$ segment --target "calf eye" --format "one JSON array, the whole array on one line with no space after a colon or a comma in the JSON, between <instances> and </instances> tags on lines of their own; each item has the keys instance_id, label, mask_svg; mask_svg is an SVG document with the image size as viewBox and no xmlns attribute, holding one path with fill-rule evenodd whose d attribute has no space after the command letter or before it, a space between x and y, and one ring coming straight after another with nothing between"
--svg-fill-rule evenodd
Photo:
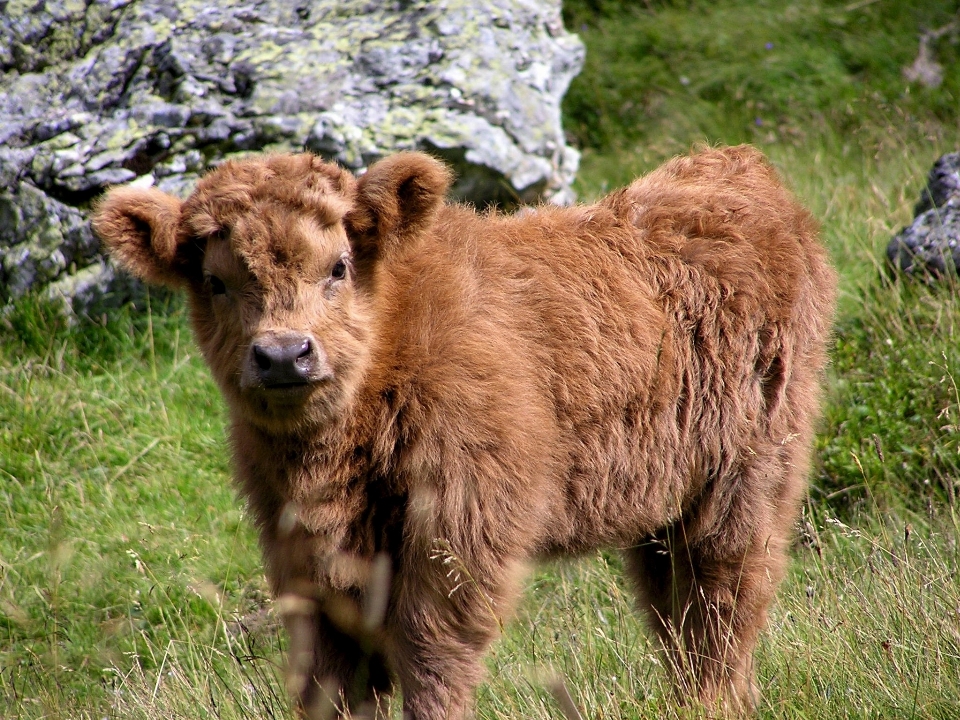
<instances>
[{"instance_id":1,"label":"calf eye","mask_svg":"<svg viewBox=\"0 0 960 720\"><path fill-rule=\"evenodd\" d=\"M331 278L335 280L341 280L346 276L347 270L346 261L342 258L336 262L331 271Z\"/></svg>"},{"instance_id":2,"label":"calf eye","mask_svg":"<svg viewBox=\"0 0 960 720\"><path fill-rule=\"evenodd\" d=\"M226 287L222 280L213 275L208 275L206 279L211 295L221 295L226 293Z\"/></svg>"}]
</instances>

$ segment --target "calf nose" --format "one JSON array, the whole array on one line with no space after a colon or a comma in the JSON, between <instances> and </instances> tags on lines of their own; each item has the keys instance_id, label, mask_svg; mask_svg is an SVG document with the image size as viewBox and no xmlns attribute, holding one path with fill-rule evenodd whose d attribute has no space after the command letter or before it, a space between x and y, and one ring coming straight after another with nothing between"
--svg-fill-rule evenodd
<instances>
[{"instance_id":1,"label":"calf nose","mask_svg":"<svg viewBox=\"0 0 960 720\"><path fill-rule=\"evenodd\" d=\"M251 350L251 357L254 373L264 387L272 387L307 384L312 381L318 362L319 354L315 343L309 336L298 334L290 334L263 339L253 344Z\"/></svg>"}]
</instances>

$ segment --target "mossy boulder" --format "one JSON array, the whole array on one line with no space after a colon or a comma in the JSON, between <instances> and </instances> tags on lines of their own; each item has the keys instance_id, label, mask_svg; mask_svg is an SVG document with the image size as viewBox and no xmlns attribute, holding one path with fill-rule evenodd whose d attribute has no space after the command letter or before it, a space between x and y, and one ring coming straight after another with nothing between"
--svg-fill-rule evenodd
<instances>
[{"instance_id":1,"label":"mossy boulder","mask_svg":"<svg viewBox=\"0 0 960 720\"><path fill-rule=\"evenodd\" d=\"M536 201L570 202L579 155L565 143L560 121L560 100L583 61L583 44L561 26L560 0L497 0L479 5L468 0L382 2L339 0L287 3L270 0L212 5L198 0L112 0L108 2L0 0L0 307L38 286L60 294L81 286L87 290L65 300L85 312L98 287L108 294L116 285L114 272L101 258L86 219L91 202L109 185L136 180L182 195L188 193L201 172L229 157L254 151L309 149L361 173L374 160L401 149L427 149L452 163L459 175L453 193L467 202L507 206Z\"/></svg>"}]
</instances>

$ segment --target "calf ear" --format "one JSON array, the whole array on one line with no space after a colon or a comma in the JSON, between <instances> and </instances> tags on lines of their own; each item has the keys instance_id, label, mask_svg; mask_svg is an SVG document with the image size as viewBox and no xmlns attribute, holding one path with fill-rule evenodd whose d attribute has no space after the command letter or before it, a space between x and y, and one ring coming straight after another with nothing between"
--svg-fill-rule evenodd
<instances>
[{"instance_id":1,"label":"calf ear","mask_svg":"<svg viewBox=\"0 0 960 720\"><path fill-rule=\"evenodd\" d=\"M92 223L95 231L122 267L143 280L159 285L180 286L187 281L187 269L180 252L180 233L181 203L179 199L152 188L118 187L113 189L97 204Z\"/></svg>"},{"instance_id":2,"label":"calf ear","mask_svg":"<svg viewBox=\"0 0 960 720\"><path fill-rule=\"evenodd\" d=\"M406 152L389 157L373 165L358 181L355 204L345 219L345 225L354 247L355 262L359 264L372 263L390 254L391 250L428 229L433 222L452 180L452 175L449 169L439 161L423 153Z\"/></svg>"}]
</instances>

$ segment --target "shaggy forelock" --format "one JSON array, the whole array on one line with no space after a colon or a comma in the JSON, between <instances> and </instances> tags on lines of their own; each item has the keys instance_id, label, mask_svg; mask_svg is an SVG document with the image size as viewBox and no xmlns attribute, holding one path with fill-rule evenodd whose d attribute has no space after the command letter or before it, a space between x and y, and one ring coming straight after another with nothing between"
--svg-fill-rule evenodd
<instances>
[{"instance_id":1,"label":"shaggy forelock","mask_svg":"<svg viewBox=\"0 0 960 720\"><path fill-rule=\"evenodd\" d=\"M270 208L272 213L288 214L292 212L311 215L322 228L338 223L351 208L355 194L355 181L351 175L336 165L323 162L320 158L309 154L275 155L262 158L228 162L200 180L194 194L184 203L183 216L190 232L202 237L215 234L228 227L237 216L254 210Z\"/></svg>"}]
</instances>

